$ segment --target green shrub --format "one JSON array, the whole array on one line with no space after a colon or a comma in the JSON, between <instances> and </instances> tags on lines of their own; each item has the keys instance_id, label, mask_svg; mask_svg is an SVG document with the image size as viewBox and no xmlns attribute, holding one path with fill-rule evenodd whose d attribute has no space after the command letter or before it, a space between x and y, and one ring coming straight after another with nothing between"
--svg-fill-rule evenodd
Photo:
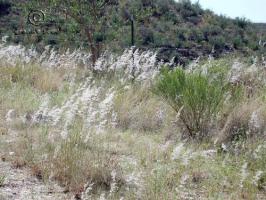
<instances>
[{"instance_id":1,"label":"green shrub","mask_svg":"<svg viewBox=\"0 0 266 200\"><path fill-rule=\"evenodd\" d=\"M208 131L211 127L212 123L216 116L222 104L225 92L224 87L221 86L219 82L211 81L205 76L200 73L193 73L189 74L182 70L178 69L171 71L164 69L161 74L156 84L154 90L156 94L162 97L166 100L169 105L177 112L181 121L184 126L187 133L189 137L196 139L202 139L208 135Z\"/></svg>"},{"instance_id":2,"label":"green shrub","mask_svg":"<svg viewBox=\"0 0 266 200\"><path fill-rule=\"evenodd\" d=\"M246 18L240 18L238 16L235 20L235 24L241 28L244 29L248 26L249 22Z\"/></svg>"},{"instance_id":3,"label":"green shrub","mask_svg":"<svg viewBox=\"0 0 266 200\"><path fill-rule=\"evenodd\" d=\"M210 37L210 41L209 39L210 44L212 44L216 50L223 49L225 45L225 38L222 36L213 36L215 37Z\"/></svg>"},{"instance_id":4,"label":"green shrub","mask_svg":"<svg viewBox=\"0 0 266 200\"><path fill-rule=\"evenodd\" d=\"M236 36L233 40L233 42L234 48L239 49L242 47L243 47L243 43L241 37L240 36Z\"/></svg>"}]
</instances>

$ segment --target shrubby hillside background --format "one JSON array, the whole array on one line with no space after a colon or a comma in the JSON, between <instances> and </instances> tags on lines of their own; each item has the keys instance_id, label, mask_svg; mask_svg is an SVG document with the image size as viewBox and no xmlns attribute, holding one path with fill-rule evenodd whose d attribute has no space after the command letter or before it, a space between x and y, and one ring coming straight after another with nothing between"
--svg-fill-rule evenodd
<instances>
[{"instance_id":1,"label":"shrubby hillside background","mask_svg":"<svg viewBox=\"0 0 266 200\"><path fill-rule=\"evenodd\" d=\"M254 24L243 18L231 19L224 16L218 16L211 11L202 9L200 5L191 3L189 0L184 0L177 2L173 0L113 0L112 5L108 6L101 14L101 19L102 23L93 36L94 43L97 43L102 51L107 49L116 52L120 52L131 45L131 30L130 15L132 15L135 21L135 44L137 48L159 50L159 58L168 61L175 56L175 63L185 64L190 60L202 56L212 54L215 58L227 52L237 51L245 54L253 52L260 53L265 52L264 43L259 41L266 41L265 24ZM27 16L32 7L26 3L32 1L4 0L0 0L0 36L9 35L8 41L14 43L21 43L25 45L30 45L34 44L40 49L47 45L50 45L56 48L67 48L88 47L88 42L77 23L68 16L60 12L52 12L52 6L44 8L36 6L33 8L41 10L45 13L45 20L40 26L36 27L28 23Z\"/></svg>"}]
</instances>

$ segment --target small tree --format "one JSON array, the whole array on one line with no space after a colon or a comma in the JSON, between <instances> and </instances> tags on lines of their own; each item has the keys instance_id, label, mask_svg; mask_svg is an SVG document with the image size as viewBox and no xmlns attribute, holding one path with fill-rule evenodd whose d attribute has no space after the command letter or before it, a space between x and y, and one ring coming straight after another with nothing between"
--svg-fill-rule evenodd
<instances>
[{"instance_id":1,"label":"small tree","mask_svg":"<svg viewBox=\"0 0 266 200\"><path fill-rule=\"evenodd\" d=\"M36 1L32 0L27 2L27 9L38 9L42 8L51 13L56 13L57 15L64 16L67 24L67 19L70 18L75 21L78 25L80 29L85 35L87 39L92 55L92 62L95 63L97 59L100 55L100 47L99 43L95 40L95 34L101 30L103 22L105 21L105 14L107 7L115 4L116 0L50 0Z\"/></svg>"},{"instance_id":2,"label":"small tree","mask_svg":"<svg viewBox=\"0 0 266 200\"><path fill-rule=\"evenodd\" d=\"M181 121L187 131L189 137L193 138L197 138L201 139L206 136L211 125L213 120L218 112L224 97L224 90L222 86L217 82L213 81L212 82L205 76L199 73L193 73L189 74L180 69L176 69L171 71L164 69L155 85L155 93L163 98L178 114Z\"/></svg>"}]
</instances>

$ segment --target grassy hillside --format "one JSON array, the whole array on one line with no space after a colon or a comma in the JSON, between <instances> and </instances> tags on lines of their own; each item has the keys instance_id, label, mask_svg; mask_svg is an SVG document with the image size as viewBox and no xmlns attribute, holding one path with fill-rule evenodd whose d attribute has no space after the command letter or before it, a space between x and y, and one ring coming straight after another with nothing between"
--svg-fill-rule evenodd
<instances>
[{"instance_id":1,"label":"grassy hillside","mask_svg":"<svg viewBox=\"0 0 266 200\"><path fill-rule=\"evenodd\" d=\"M133 1L125 0L115 0L113 5L107 8L102 15L104 22L99 31L94 34L94 42L99 44L101 49L108 49L114 51L120 51L131 45L131 27L129 15L133 15L135 22L135 45L139 48L160 50L160 59L168 60L174 56L176 63L186 64L188 60L211 54L216 57L227 52L236 51L247 53L253 51L260 52L265 52L265 48L259 45L260 38L265 39L265 32L259 32L257 26L249 22L245 19L232 19L222 16L218 16L211 11L202 9L199 4L193 4L189 1L185 0L178 2L171 0L137 0ZM10 35L8 41L16 43L22 43L28 45L35 44L39 49L47 45L51 45L57 48L62 47L69 47L74 48L82 46L87 48L88 42L76 23L68 17L62 14L54 12L49 12L49 7L44 10L45 14L45 20L40 26L36 27L28 23L27 18L28 11L25 11L25 2L14 0L0 0L1 13L0 24L1 24L0 35ZM42 8L35 7L41 11Z\"/></svg>"},{"instance_id":2,"label":"grassy hillside","mask_svg":"<svg viewBox=\"0 0 266 200\"><path fill-rule=\"evenodd\" d=\"M80 64L86 54L78 52L59 55L55 52L47 52L47 57L30 52L36 57L25 57L31 53L19 46L1 46L0 52L0 157L3 161L12 163L13 168L30 168L33 176L44 182L56 181L76 199L123 199L127 200L138 199L148 200L199 199L227 199L260 200L266 198L266 142L265 65L254 61L251 65L245 58L228 57L224 59L208 61L190 66L188 70L177 69L171 72L163 71L160 75L155 69L154 57L151 53L133 55L135 60L139 59L135 81L130 81L132 74L131 64L132 52L126 52L120 57L108 60L106 57L96 65L103 73L95 74ZM0 171L0 179L8 179L4 171ZM1 183L0 188L6 188L7 184Z\"/></svg>"},{"instance_id":3,"label":"grassy hillside","mask_svg":"<svg viewBox=\"0 0 266 200\"><path fill-rule=\"evenodd\" d=\"M90 47L81 27L71 17L48 6L38 7L37 3L46 1L35 1L33 6L28 4L31 0L0 0L0 36L6 36L0 44L0 169L3 165L10 166L10 171L16 171L15 175L11 175L5 170L0 170L0 199L18 199L21 194L26 200L38 194L27 179L34 178L48 185L49 192L44 192L42 187L38 187L45 198L56 192L50 187L54 182L60 185L63 193L76 199L126 200L223 199L256 200L266 199L266 61L264 57L266 41L264 24L253 24L244 19L230 19L202 9L199 4L193 4L189 1L157 0L112 0L113 4L101 12L100 19L106 23L92 26L98 28L93 33L93 42L97 44L102 51L108 50L94 62L91 55L88 51ZM29 9L42 9L45 15L44 21L36 27L27 22ZM130 15L134 15L136 47L130 48ZM158 62L158 58L168 61L175 56L175 64L187 64L187 67L177 66L171 70L172 62ZM26 169L31 172L23 183L21 174ZM200 56L204 58L188 62ZM15 179L20 184L13 184ZM153 52L159 50L159 55Z\"/></svg>"}]
</instances>

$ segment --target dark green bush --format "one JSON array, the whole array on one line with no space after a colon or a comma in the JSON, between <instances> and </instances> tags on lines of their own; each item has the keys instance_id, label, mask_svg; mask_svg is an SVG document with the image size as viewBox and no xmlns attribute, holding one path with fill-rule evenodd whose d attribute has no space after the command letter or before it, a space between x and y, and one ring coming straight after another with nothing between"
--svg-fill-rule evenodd
<instances>
[{"instance_id":1,"label":"dark green bush","mask_svg":"<svg viewBox=\"0 0 266 200\"><path fill-rule=\"evenodd\" d=\"M0 0L0 16L8 15L10 11L11 5L11 3L5 0Z\"/></svg>"},{"instance_id":2,"label":"dark green bush","mask_svg":"<svg viewBox=\"0 0 266 200\"><path fill-rule=\"evenodd\" d=\"M225 45L225 38L222 36L213 36L215 37L211 37L210 39L210 43L213 47L214 46L215 49L223 49Z\"/></svg>"},{"instance_id":3,"label":"dark green bush","mask_svg":"<svg viewBox=\"0 0 266 200\"><path fill-rule=\"evenodd\" d=\"M238 36L234 38L233 41L233 45L235 49L241 49L239 48L243 47L243 42L240 36Z\"/></svg>"},{"instance_id":4,"label":"dark green bush","mask_svg":"<svg viewBox=\"0 0 266 200\"><path fill-rule=\"evenodd\" d=\"M154 35L152 30L145 27L141 27L140 30L142 38L142 45L149 45L150 43L154 43Z\"/></svg>"},{"instance_id":5,"label":"dark green bush","mask_svg":"<svg viewBox=\"0 0 266 200\"><path fill-rule=\"evenodd\" d=\"M249 22L246 18L241 18L237 17L235 20L235 24L239 26L240 28L244 29L248 26Z\"/></svg>"}]
</instances>

